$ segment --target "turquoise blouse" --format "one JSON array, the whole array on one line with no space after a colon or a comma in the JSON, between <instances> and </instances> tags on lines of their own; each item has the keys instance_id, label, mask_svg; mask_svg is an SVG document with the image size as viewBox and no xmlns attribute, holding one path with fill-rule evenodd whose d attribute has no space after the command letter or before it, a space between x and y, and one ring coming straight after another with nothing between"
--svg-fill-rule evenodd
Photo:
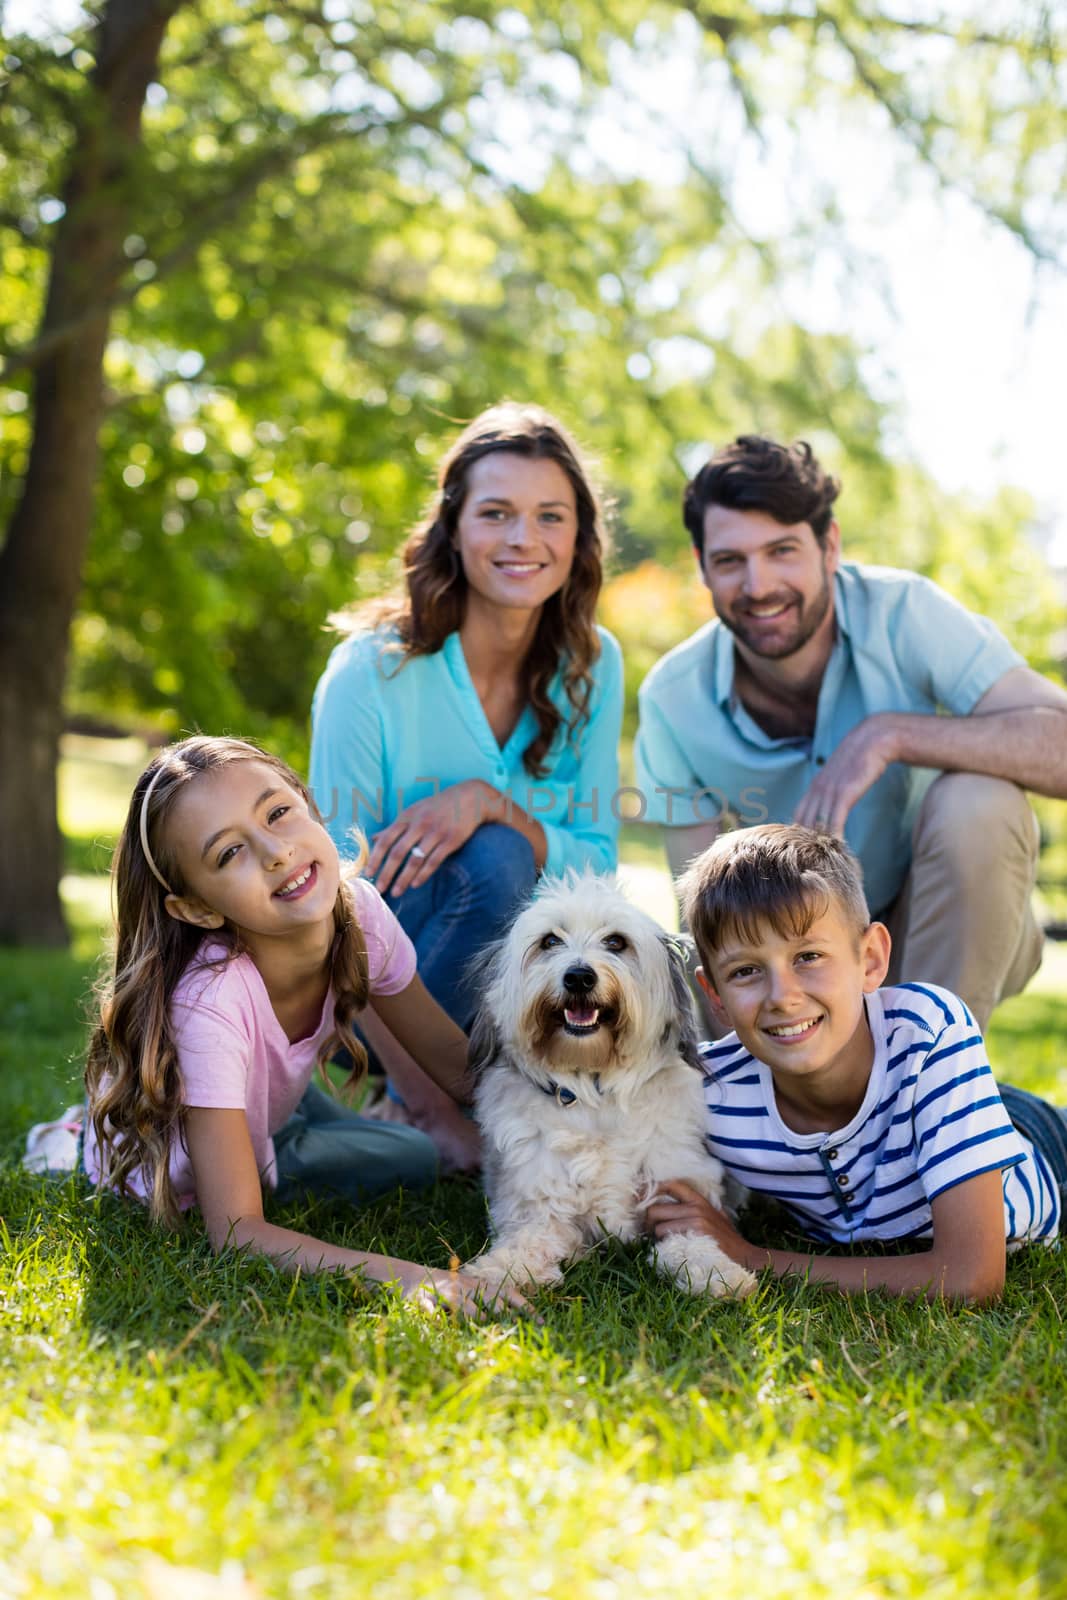
<instances>
[{"instance_id":1,"label":"turquoise blouse","mask_svg":"<svg viewBox=\"0 0 1067 1600\"><path fill-rule=\"evenodd\" d=\"M601 654L593 669L594 685L589 718L574 741L562 727L546 756L547 777L531 778L521 757L538 730L535 716L528 706L503 747L494 736L470 676L458 633L450 634L439 652L406 660L389 647L391 634L381 631L351 635L334 649L313 698L310 786L342 856L355 854L354 827L371 839L405 807L463 780L479 778L505 794L544 826L548 849L545 871L558 874L568 867L613 871L617 865L618 750L623 698L622 656L616 639L600 628ZM570 707L558 677L550 692L566 721Z\"/></svg>"}]
</instances>

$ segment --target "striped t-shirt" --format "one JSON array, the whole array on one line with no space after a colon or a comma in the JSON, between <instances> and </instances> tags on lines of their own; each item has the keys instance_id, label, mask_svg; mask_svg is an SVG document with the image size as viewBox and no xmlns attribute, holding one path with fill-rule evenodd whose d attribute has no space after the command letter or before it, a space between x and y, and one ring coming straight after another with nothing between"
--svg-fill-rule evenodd
<instances>
[{"instance_id":1,"label":"striped t-shirt","mask_svg":"<svg viewBox=\"0 0 1067 1600\"><path fill-rule=\"evenodd\" d=\"M849 1244L866 1240L927 1239L932 1236L931 1202L941 1193L988 1170L1002 1169L1007 1244L1056 1238L1060 1214L1060 1191L1044 1158L1011 1124L991 1072L982 1035L965 1004L950 992L930 985L906 984L869 994L865 1002L875 1048L871 1078L861 1107L847 1127L829 1132L799 1133L788 1128L778 1113L770 1069L746 1050L735 1034L700 1047L704 1067L708 1148L743 1185L783 1202L811 1238Z\"/></svg>"}]
</instances>

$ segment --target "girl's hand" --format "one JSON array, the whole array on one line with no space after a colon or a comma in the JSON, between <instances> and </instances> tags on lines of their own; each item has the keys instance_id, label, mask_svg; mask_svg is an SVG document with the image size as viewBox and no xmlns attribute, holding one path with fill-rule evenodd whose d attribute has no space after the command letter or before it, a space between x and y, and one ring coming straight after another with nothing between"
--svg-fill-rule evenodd
<instances>
[{"instance_id":1,"label":"girl's hand","mask_svg":"<svg viewBox=\"0 0 1067 1600\"><path fill-rule=\"evenodd\" d=\"M505 797L479 778L460 782L403 809L394 821L376 836L365 869L381 894L402 894L409 888L422 886L451 854L460 849L483 823L499 818Z\"/></svg>"},{"instance_id":2,"label":"girl's hand","mask_svg":"<svg viewBox=\"0 0 1067 1600\"><path fill-rule=\"evenodd\" d=\"M503 1311L506 1305L525 1314L531 1314L532 1308L524 1295L512 1285L504 1284L493 1290L472 1276L458 1271L442 1271L407 1262L397 1262L396 1280L401 1284L402 1297L427 1310L436 1310L443 1306L476 1320L484 1320L490 1313Z\"/></svg>"},{"instance_id":3,"label":"girl's hand","mask_svg":"<svg viewBox=\"0 0 1067 1600\"><path fill-rule=\"evenodd\" d=\"M647 1231L659 1240L677 1233L697 1233L713 1239L730 1259L743 1266L751 1268L753 1264L751 1249L729 1218L691 1185L680 1179L660 1183L656 1194L645 1208ZM756 1260L755 1271L764 1264L762 1260Z\"/></svg>"}]
</instances>

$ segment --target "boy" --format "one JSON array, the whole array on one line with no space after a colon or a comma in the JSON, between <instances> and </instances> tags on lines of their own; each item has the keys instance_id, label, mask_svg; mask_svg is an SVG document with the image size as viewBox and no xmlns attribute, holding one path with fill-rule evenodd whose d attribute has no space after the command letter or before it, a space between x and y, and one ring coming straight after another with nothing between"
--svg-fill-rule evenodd
<instances>
[{"instance_id":1,"label":"boy","mask_svg":"<svg viewBox=\"0 0 1067 1600\"><path fill-rule=\"evenodd\" d=\"M1044 1102L1015 1089L997 1090L980 1031L965 1004L946 990L916 983L881 990L891 954L888 930L870 919L857 858L836 836L795 825L768 825L724 835L691 865L679 888L702 965L697 975L716 1015L733 1033L700 1049L706 1071L707 1145L741 1184L782 1201L809 1236L820 1242L931 1241L929 1249L883 1259L817 1255L751 1246L726 1217L681 1181L664 1184L646 1212L656 1238L684 1229L708 1233L735 1259L755 1272L800 1273L850 1292L873 1288L984 1303L999 1296L1004 1283L1006 1246L1057 1237L1067 1165L1067 1121ZM1014 1127L1004 1100L1030 1136Z\"/></svg>"}]
</instances>

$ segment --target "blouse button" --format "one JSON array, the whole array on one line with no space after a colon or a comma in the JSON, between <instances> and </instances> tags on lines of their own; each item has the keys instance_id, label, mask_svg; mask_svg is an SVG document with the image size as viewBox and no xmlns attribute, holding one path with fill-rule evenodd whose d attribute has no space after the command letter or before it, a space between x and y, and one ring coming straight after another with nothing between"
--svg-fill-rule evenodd
<instances>
[{"instance_id":1,"label":"blouse button","mask_svg":"<svg viewBox=\"0 0 1067 1600\"><path fill-rule=\"evenodd\" d=\"M846 1188L850 1182L847 1174L840 1174L836 1180L839 1187Z\"/></svg>"},{"instance_id":2,"label":"blouse button","mask_svg":"<svg viewBox=\"0 0 1067 1600\"><path fill-rule=\"evenodd\" d=\"M826 1152L828 1160L833 1161L838 1159L839 1153L838 1148L833 1148Z\"/></svg>"}]
</instances>

